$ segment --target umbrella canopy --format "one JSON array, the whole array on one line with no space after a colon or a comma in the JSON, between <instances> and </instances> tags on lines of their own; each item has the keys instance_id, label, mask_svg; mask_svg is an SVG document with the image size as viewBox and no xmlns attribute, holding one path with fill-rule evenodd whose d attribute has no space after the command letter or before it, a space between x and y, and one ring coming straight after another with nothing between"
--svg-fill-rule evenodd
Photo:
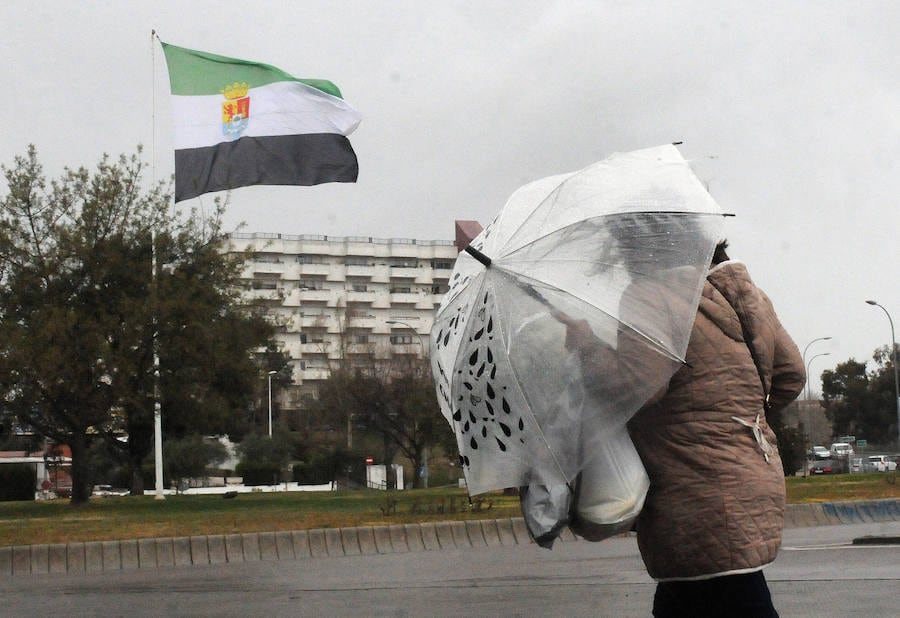
<instances>
[{"instance_id":1,"label":"umbrella canopy","mask_svg":"<svg viewBox=\"0 0 900 618\"><path fill-rule=\"evenodd\" d=\"M572 483L612 436L621 435L626 421L665 385L683 360L703 284L714 248L722 233L722 212L673 145L614 155L578 172L542 179L518 189L497 216L459 257L431 333L432 366L442 412L454 429L470 494L538 483L549 487ZM582 341L572 341L573 325L582 327Z\"/></svg>"}]
</instances>

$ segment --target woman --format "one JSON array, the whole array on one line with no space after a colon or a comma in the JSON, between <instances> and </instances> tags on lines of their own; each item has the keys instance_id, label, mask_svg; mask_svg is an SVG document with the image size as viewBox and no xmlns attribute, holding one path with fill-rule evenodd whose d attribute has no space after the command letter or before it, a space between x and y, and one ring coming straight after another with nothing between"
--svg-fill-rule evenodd
<instances>
[{"instance_id":1,"label":"woman","mask_svg":"<svg viewBox=\"0 0 900 618\"><path fill-rule=\"evenodd\" d=\"M766 412L786 407L802 391L806 377L800 352L780 323L768 297L755 286L744 264L727 258L727 241L718 244L703 290L686 355L686 364L674 374L664 394L638 412L629 424L630 433L652 483L636 527L640 552L650 575L659 582L654 601L654 616L777 616L761 569L774 560L781 543L785 497L783 473L774 434L766 421Z\"/></svg>"}]
</instances>

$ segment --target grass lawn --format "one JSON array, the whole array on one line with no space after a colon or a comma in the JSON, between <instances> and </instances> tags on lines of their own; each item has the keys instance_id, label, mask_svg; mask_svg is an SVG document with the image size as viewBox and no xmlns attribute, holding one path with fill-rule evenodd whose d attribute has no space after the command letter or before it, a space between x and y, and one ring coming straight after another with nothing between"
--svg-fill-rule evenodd
<instances>
[{"instance_id":1,"label":"grass lawn","mask_svg":"<svg viewBox=\"0 0 900 618\"><path fill-rule=\"evenodd\" d=\"M787 499L789 504L881 499L892 498L900 498L900 483L896 472L882 473L822 475L806 477L795 477L786 479L787 491Z\"/></svg>"},{"instance_id":2,"label":"grass lawn","mask_svg":"<svg viewBox=\"0 0 900 618\"><path fill-rule=\"evenodd\" d=\"M153 496L94 498L86 505L73 509L66 500L0 503L0 546L255 532L469 519L520 517L518 498L497 492L480 496L484 501L470 506L465 491L456 487L386 493L372 490L340 492L245 493L227 501L219 495L173 496L158 502ZM852 475L826 475L806 478L796 477L787 479L788 503L800 503L893 498L900 498L900 486L895 472Z\"/></svg>"},{"instance_id":3,"label":"grass lawn","mask_svg":"<svg viewBox=\"0 0 900 618\"><path fill-rule=\"evenodd\" d=\"M65 500L0 503L0 546L141 538L288 530L520 516L518 496L503 496L500 492L483 495L470 506L465 491L456 488L393 492L375 491L243 493L236 498L227 500L219 495L169 496L160 502L151 496L94 498L86 505L74 508Z\"/></svg>"}]
</instances>

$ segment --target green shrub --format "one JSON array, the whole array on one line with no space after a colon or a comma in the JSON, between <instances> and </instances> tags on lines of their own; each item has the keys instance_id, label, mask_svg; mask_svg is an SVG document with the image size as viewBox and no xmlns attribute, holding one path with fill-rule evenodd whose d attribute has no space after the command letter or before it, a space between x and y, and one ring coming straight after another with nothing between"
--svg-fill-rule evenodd
<instances>
[{"instance_id":1,"label":"green shrub","mask_svg":"<svg viewBox=\"0 0 900 618\"><path fill-rule=\"evenodd\" d=\"M263 462L250 462L246 461L239 463L236 469L236 473L243 478L243 485L248 486L275 485L279 483L280 479L280 466L276 464Z\"/></svg>"},{"instance_id":2,"label":"green shrub","mask_svg":"<svg viewBox=\"0 0 900 618\"><path fill-rule=\"evenodd\" d=\"M341 473L342 465L342 460L341 453L335 452L333 453L322 453L314 456L307 462L295 464L292 468L292 477L294 481L301 484L316 485L327 483L336 480L337 476Z\"/></svg>"},{"instance_id":3,"label":"green shrub","mask_svg":"<svg viewBox=\"0 0 900 618\"><path fill-rule=\"evenodd\" d=\"M35 499L36 475L36 468L30 464L5 464L0 466L0 501L19 501Z\"/></svg>"}]
</instances>

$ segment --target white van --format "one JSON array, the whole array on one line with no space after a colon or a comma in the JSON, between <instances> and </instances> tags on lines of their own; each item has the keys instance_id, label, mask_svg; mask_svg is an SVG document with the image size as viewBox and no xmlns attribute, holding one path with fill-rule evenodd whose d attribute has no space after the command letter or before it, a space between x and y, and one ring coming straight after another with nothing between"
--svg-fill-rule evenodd
<instances>
[{"instance_id":1,"label":"white van","mask_svg":"<svg viewBox=\"0 0 900 618\"><path fill-rule=\"evenodd\" d=\"M831 444L830 451L833 457L850 457L854 455L854 451L852 447L849 443L843 442L837 442Z\"/></svg>"},{"instance_id":2,"label":"white van","mask_svg":"<svg viewBox=\"0 0 900 618\"><path fill-rule=\"evenodd\" d=\"M885 455L873 455L868 457L867 464L867 468L880 472L897 470L897 463L887 456Z\"/></svg>"}]
</instances>

